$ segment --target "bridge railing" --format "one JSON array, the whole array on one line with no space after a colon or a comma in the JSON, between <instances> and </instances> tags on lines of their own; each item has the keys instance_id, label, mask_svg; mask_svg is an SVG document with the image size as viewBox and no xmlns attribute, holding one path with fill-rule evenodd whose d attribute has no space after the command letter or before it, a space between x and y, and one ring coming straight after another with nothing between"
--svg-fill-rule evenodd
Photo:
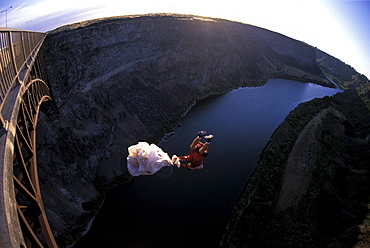
<instances>
[{"instance_id":1,"label":"bridge railing","mask_svg":"<svg viewBox=\"0 0 370 248\"><path fill-rule=\"evenodd\" d=\"M35 58L34 49L41 45L46 36L45 33L32 32L28 31L3 28L0 31L0 110L2 110L3 104L9 91L15 83L24 84L29 72ZM4 121L2 117L0 121Z\"/></svg>"},{"instance_id":2,"label":"bridge railing","mask_svg":"<svg viewBox=\"0 0 370 248\"><path fill-rule=\"evenodd\" d=\"M52 96L45 69L41 47L46 36L45 33L32 32L23 30L0 28L0 154L0 247L48 247L53 248L57 247L47 219L41 196L38 178L36 152L36 128L38 116L40 110L49 117L59 112Z\"/></svg>"}]
</instances>

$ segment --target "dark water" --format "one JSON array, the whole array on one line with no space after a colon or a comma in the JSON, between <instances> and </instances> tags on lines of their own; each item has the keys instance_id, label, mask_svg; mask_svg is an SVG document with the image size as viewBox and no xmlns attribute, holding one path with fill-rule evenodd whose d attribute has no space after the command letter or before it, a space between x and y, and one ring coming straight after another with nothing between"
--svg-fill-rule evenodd
<instances>
[{"instance_id":1,"label":"dark water","mask_svg":"<svg viewBox=\"0 0 370 248\"><path fill-rule=\"evenodd\" d=\"M280 79L271 79L264 87L238 89L220 96L208 98L202 101L189 112L176 132L159 146L170 155L186 155L189 151L189 146L199 130L204 130L215 135L210 147L210 153L205 161L203 170L191 171L184 168L165 168L153 176L138 176L132 185L119 187L113 189L93 223L90 232L77 243L74 247L105 247L109 248L134 247L217 247L227 223L227 216L249 177L255 169L260 153L269 140L273 132L285 118L289 112L302 102L327 95L332 95L341 91L312 84Z\"/></svg>"}]
</instances>

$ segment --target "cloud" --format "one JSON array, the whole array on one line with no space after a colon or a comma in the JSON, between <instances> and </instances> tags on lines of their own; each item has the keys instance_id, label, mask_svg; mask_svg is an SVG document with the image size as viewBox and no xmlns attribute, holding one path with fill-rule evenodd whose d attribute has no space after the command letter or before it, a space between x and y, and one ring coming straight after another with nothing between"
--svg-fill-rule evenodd
<instances>
[{"instance_id":1,"label":"cloud","mask_svg":"<svg viewBox=\"0 0 370 248\"><path fill-rule=\"evenodd\" d=\"M0 9L5 9L12 5L12 9L8 11L8 27L41 31L45 32L56 28L60 26L90 19L100 18L112 16L154 13L177 13L202 15L239 21L271 30L305 42L318 48L354 66L364 72L369 68L367 60L369 53L367 42L370 32L367 23L370 6L368 1L362 2L360 7L351 12L344 8L344 13L338 14L333 7L336 1L326 0L279 0L265 0L261 1L251 0L211 0L189 0L185 1L153 0L33 0L26 1L21 0L1 0ZM357 21L349 31L344 28L350 23L349 19ZM5 17L3 13L0 17L0 25L5 24ZM354 2L343 1L353 7Z\"/></svg>"},{"instance_id":2,"label":"cloud","mask_svg":"<svg viewBox=\"0 0 370 248\"><path fill-rule=\"evenodd\" d=\"M61 1L57 0L43 0L45 1L36 2L30 5L22 4L17 6L13 6L13 10L8 15L8 26L10 27L35 30L40 31L47 31L62 25L84 20L97 13L104 4L100 1L89 1L83 0L79 1L65 0Z\"/></svg>"}]
</instances>

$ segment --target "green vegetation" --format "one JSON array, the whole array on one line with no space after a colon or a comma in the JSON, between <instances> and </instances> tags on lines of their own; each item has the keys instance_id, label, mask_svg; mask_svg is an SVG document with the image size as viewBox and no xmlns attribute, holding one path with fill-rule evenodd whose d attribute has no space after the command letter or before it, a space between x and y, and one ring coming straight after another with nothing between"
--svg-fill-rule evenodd
<instances>
[{"instance_id":1,"label":"green vegetation","mask_svg":"<svg viewBox=\"0 0 370 248\"><path fill-rule=\"evenodd\" d=\"M254 174L250 179L242 196L235 206L234 212L231 218L235 226L231 231L229 243L224 247L234 247L277 247L275 242L278 240L282 247L291 241L301 242L295 237L298 223L292 223L290 219L283 218L285 223L277 223L275 218L280 219L280 214L276 215L275 207L278 199L285 165L296 140L303 129L312 118L323 108L327 107L327 102L320 99L314 99L308 107L307 104L300 104L286 119L274 133L272 139L263 151L259 164ZM286 232L293 234L290 235L281 235L280 231L277 225L283 224ZM292 230L287 230L286 227L292 227ZM282 237L287 240L281 242Z\"/></svg>"},{"instance_id":2,"label":"green vegetation","mask_svg":"<svg viewBox=\"0 0 370 248\"><path fill-rule=\"evenodd\" d=\"M346 247L351 246L356 243L358 232L358 226L366 216L368 209L363 207L368 203L370 180L369 181L370 170L367 165L370 148L365 138L370 127L370 114L355 90L350 90L332 97L326 97L301 104L288 115L286 119L273 134L272 139L261 154L259 164L254 174L249 180L243 194L235 205L234 210L230 217L230 224L220 247L326 247L335 242ZM311 173L311 179L307 192L297 204L285 210L278 210L277 204L280 197L285 168L289 156L299 135L309 122L323 110L329 108L340 113L347 119L343 119L329 111L322 119L322 124L314 131L317 138L316 153L316 163Z\"/></svg>"},{"instance_id":3,"label":"green vegetation","mask_svg":"<svg viewBox=\"0 0 370 248\"><path fill-rule=\"evenodd\" d=\"M316 60L319 66L326 76L330 77L333 81L337 83L342 89L353 89L369 82L365 76L358 73L354 70L354 68L327 54L317 49L316 50L316 54L317 60Z\"/></svg>"},{"instance_id":4,"label":"green vegetation","mask_svg":"<svg viewBox=\"0 0 370 248\"><path fill-rule=\"evenodd\" d=\"M369 81L367 82L362 84L356 88L358 94L362 99L364 103L370 111L370 83Z\"/></svg>"}]
</instances>

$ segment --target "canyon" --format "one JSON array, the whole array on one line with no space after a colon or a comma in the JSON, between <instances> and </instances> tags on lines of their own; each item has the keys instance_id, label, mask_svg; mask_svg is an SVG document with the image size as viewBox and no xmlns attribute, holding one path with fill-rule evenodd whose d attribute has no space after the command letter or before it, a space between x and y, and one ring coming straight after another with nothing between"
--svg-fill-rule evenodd
<instances>
[{"instance_id":1,"label":"canyon","mask_svg":"<svg viewBox=\"0 0 370 248\"><path fill-rule=\"evenodd\" d=\"M171 14L143 15L114 17L87 21L61 27L48 33L44 46L45 62L51 87L60 112L59 117L54 119L40 118L37 141L40 184L49 221L60 246L71 244L87 229L87 225L93 218L103 201L108 188L119 183L131 181L126 168L127 147L141 140L155 143L174 130L188 110L200 99L216 94L220 94L239 87L251 87L263 85L269 78L284 78L315 83L330 87L335 87L328 78L329 76L342 87L354 90L360 87L363 100L368 96L368 79L344 63L308 44L262 28L221 19L189 15Z\"/></svg>"}]
</instances>

